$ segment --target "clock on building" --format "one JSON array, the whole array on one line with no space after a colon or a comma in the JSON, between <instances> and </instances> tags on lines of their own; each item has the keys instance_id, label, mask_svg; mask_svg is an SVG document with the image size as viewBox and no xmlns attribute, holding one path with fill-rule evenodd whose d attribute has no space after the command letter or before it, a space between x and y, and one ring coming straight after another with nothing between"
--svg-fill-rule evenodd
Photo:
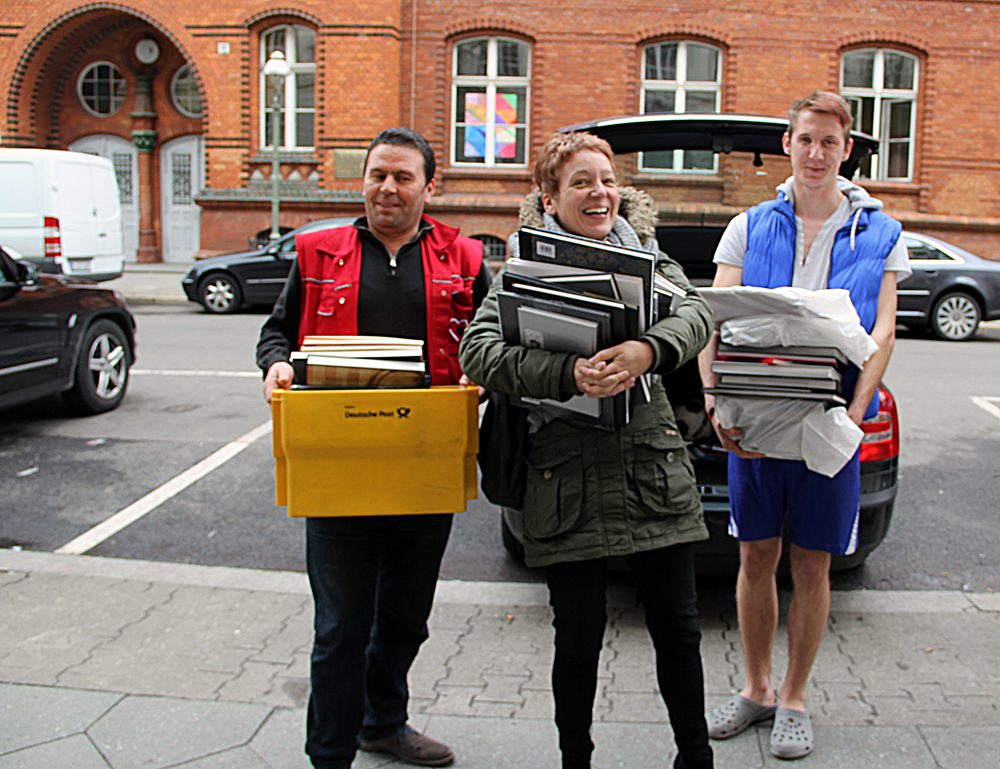
<instances>
[{"instance_id":1,"label":"clock on building","mask_svg":"<svg viewBox=\"0 0 1000 769\"><path fill-rule=\"evenodd\" d=\"M136 43L134 49L134 55L139 62L146 65L154 63L158 59L160 52L160 48L157 42L151 38L143 38Z\"/></svg>"}]
</instances>

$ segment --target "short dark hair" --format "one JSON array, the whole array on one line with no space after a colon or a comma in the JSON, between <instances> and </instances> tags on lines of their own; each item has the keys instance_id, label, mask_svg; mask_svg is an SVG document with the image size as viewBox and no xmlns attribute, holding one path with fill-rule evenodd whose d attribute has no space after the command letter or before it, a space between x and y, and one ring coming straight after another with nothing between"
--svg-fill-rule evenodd
<instances>
[{"instance_id":1,"label":"short dark hair","mask_svg":"<svg viewBox=\"0 0 1000 769\"><path fill-rule=\"evenodd\" d=\"M836 93L827 91L814 91L811 95L795 101L792 105L789 112L789 125L788 132L789 136L794 135L797 120L800 113L804 111L810 111L834 116L841 125L844 134L845 144L850 138L850 131L853 124L853 118L850 105L843 97Z\"/></svg>"},{"instance_id":2,"label":"short dark hair","mask_svg":"<svg viewBox=\"0 0 1000 769\"><path fill-rule=\"evenodd\" d=\"M425 182L429 183L433 178L436 171L436 163L434 154L432 149L424 137L413 129L399 126L382 130L375 137L367 148L364 166L367 170L368 158L372 150L379 145L393 145L410 147L419 151L423 157L425 176Z\"/></svg>"}]
</instances>

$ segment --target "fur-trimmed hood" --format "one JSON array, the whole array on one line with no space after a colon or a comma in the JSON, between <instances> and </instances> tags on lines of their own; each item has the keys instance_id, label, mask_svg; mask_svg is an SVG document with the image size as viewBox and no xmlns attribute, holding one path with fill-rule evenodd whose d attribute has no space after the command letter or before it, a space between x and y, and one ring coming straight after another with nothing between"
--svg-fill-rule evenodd
<instances>
[{"instance_id":1,"label":"fur-trimmed hood","mask_svg":"<svg viewBox=\"0 0 1000 769\"><path fill-rule=\"evenodd\" d=\"M656 232L657 210L654 199L647 193L635 188L626 186L619 188L620 198L619 214L632 226L642 243L655 241ZM543 227L543 209L541 191L536 189L527 195L520 207L519 222L521 226Z\"/></svg>"}]
</instances>

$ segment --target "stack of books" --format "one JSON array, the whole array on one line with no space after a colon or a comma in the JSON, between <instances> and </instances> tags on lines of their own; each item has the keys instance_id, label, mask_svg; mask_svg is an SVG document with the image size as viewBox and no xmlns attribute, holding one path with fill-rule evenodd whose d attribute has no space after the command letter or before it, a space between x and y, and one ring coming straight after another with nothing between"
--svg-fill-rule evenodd
<instances>
[{"instance_id":1,"label":"stack of books","mask_svg":"<svg viewBox=\"0 0 1000 769\"><path fill-rule=\"evenodd\" d=\"M837 405L846 405L842 388L842 370L849 362L837 348L796 346L763 348L734 346L721 343L711 370L719 376L717 385L705 391L718 395L758 398L779 398L821 401Z\"/></svg>"},{"instance_id":2,"label":"stack of books","mask_svg":"<svg viewBox=\"0 0 1000 769\"><path fill-rule=\"evenodd\" d=\"M574 353L588 358L600 350L640 336L658 317L659 308L664 304L669 312L670 302L658 301L654 254L572 235L525 226L519 232L521 258L508 260L502 279L502 285L496 296L503 338L509 344L558 352ZM619 429L629 422L632 407L648 402L650 379L647 374L632 391L609 398L573 397L566 401L524 398L514 400L522 405L536 407L563 418L609 430ZM670 291L662 285L658 291Z\"/></svg>"},{"instance_id":3,"label":"stack of books","mask_svg":"<svg viewBox=\"0 0 1000 769\"><path fill-rule=\"evenodd\" d=\"M291 354L291 363L295 372L293 389L360 389L383 388L414 388L429 387L430 380L423 354L423 340L378 336L317 336L305 336L300 350Z\"/></svg>"}]
</instances>

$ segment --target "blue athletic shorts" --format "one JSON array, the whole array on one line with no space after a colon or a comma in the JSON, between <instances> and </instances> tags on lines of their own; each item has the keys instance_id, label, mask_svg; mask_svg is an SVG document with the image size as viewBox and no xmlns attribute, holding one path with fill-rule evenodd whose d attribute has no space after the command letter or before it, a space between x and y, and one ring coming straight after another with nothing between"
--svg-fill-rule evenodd
<instances>
[{"instance_id":1,"label":"blue athletic shorts","mask_svg":"<svg viewBox=\"0 0 1000 769\"><path fill-rule=\"evenodd\" d=\"M799 547L841 555L852 554L857 547L860 488L860 471L859 456L857 452L833 479L809 470L802 461L766 458L747 460L730 453L728 464L729 495L731 511L729 533L742 541L755 541L782 536L784 524L787 515L790 540Z\"/></svg>"}]
</instances>

